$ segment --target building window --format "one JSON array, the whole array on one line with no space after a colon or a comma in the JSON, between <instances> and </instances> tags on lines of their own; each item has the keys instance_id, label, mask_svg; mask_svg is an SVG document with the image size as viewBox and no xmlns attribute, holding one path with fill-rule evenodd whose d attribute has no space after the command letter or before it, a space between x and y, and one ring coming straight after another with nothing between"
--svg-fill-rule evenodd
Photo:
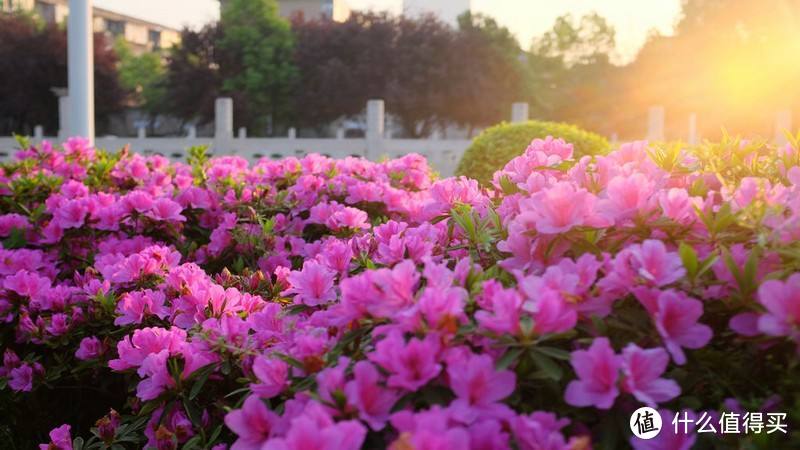
<instances>
[{"instance_id":1,"label":"building window","mask_svg":"<svg viewBox=\"0 0 800 450\"><path fill-rule=\"evenodd\" d=\"M35 11L45 22L50 23L56 23L56 9L54 4L46 3L38 0L35 4Z\"/></svg>"},{"instance_id":2,"label":"building window","mask_svg":"<svg viewBox=\"0 0 800 450\"><path fill-rule=\"evenodd\" d=\"M151 30L148 30L148 39L150 46L151 44L152 49L156 50L161 48L161 31L157 30Z\"/></svg>"},{"instance_id":3,"label":"building window","mask_svg":"<svg viewBox=\"0 0 800 450\"><path fill-rule=\"evenodd\" d=\"M106 30L114 36L119 36L125 34L125 22L116 20L105 19Z\"/></svg>"}]
</instances>

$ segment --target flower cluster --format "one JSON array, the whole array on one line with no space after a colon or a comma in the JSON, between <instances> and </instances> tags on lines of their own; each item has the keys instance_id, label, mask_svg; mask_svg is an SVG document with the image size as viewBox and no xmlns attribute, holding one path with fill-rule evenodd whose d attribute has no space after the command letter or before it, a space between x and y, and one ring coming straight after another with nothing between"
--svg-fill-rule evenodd
<instances>
[{"instance_id":1,"label":"flower cluster","mask_svg":"<svg viewBox=\"0 0 800 450\"><path fill-rule=\"evenodd\" d=\"M797 349L800 345L800 200L800 156L796 148L779 149L730 142L709 152L630 143L607 155L573 160L571 144L552 138L536 141L495 176L490 188L464 177L436 180L424 159L414 154L379 164L356 158L334 160L316 155L250 164L235 156L211 158L194 148L188 164L170 163L164 157L97 151L82 139L71 139L59 150L46 143L21 151L0 169L0 311L3 363L0 370L1 410L48 411L37 424L23 424L23 414L3 421L20 427L22 439L40 439L52 428L43 449L186 448L293 450L384 448L394 449L559 450L619 447L621 442L648 449L690 448L698 438L665 434L645 444L623 432L629 414L641 405L673 411L722 412L731 405L797 404ZM758 445L788 446L785 436Z\"/></svg>"}]
</instances>

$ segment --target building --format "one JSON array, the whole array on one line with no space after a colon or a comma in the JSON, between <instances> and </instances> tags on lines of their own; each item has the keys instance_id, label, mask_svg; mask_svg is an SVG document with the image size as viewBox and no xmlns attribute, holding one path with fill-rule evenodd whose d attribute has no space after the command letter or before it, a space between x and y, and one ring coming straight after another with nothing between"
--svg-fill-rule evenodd
<instances>
[{"instance_id":1,"label":"building","mask_svg":"<svg viewBox=\"0 0 800 450\"><path fill-rule=\"evenodd\" d=\"M103 32L113 39L121 36L131 47L136 54L171 47L180 41L180 31L169 27L96 7L93 10L95 32ZM33 11L47 23L60 23L65 22L69 12L68 0L0 0L3 11L25 10Z\"/></svg>"},{"instance_id":2,"label":"building","mask_svg":"<svg viewBox=\"0 0 800 450\"><path fill-rule=\"evenodd\" d=\"M443 21L453 26L456 26L458 17L464 13L472 10L471 0L404 0L403 5L403 13L408 15L415 16L426 14L432 14Z\"/></svg>"},{"instance_id":3,"label":"building","mask_svg":"<svg viewBox=\"0 0 800 450\"><path fill-rule=\"evenodd\" d=\"M290 18L297 15L301 15L307 19L312 20L322 18L333 20L339 22L345 21L350 15L350 10L345 0L278 0L280 16Z\"/></svg>"}]
</instances>

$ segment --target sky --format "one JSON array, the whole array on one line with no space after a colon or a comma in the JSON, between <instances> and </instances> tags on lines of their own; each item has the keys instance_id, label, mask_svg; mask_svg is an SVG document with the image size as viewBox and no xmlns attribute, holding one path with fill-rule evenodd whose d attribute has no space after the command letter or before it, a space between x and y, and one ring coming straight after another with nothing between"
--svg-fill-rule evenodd
<instances>
[{"instance_id":1,"label":"sky","mask_svg":"<svg viewBox=\"0 0 800 450\"><path fill-rule=\"evenodd\" d=\"M673 26L680 17L681 0L472 0L473 9L492 16L516 34L523 48L528 48L533 38L540 35L551 28L556 18L569 12L577 17L595 11L607 19L617 30L617 61L624 62L631 60L645 41L650 30L654 29L663 34L670 34ZM94 5L174 27L190 26L195 28L219 17L219 4L217 0L96 0ZM347 0L352 9L366 9L387 10L398 13L402 10L402 0Z\"/></svg>"}]
</instances>

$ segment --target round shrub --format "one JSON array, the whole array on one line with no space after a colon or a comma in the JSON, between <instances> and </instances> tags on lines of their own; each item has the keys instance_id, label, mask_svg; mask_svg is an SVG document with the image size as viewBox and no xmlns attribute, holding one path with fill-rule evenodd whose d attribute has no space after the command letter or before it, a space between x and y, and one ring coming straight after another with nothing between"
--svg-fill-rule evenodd
<instances>
[{"instance_id":1,"label":"round shrub","mask_svg":"<svg viewBox=\"0 0 800 450\"><path fill-rule=\"evenodd\" d=\"M485 185L491 181L494 173L502 168L513 158L523 153L532 140L549 136L562 139L573 144L576 157L607 152L610 147L609 142L604 137L584 130L572 125L562 123L539 121L530 121L516 124L503 123L487 129L478 136L466 151L456 171L456 175L463 175L476 180Z\"/></svg>"}]
</instances>

